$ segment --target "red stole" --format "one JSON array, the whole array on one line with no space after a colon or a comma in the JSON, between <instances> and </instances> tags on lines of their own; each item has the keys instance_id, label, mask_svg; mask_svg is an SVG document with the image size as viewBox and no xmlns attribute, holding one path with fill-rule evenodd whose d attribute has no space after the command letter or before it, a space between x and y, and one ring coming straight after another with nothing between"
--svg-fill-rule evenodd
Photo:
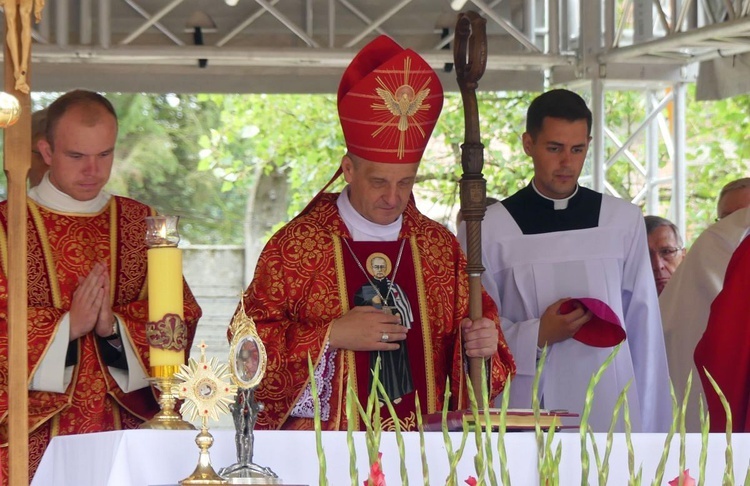
<instances>
[{"instance_id":1,"label":"red stole","mask_svg":"<svg viewBox=\"0 0 750 486\"><path fill-rule=\"evenodd\" d=\"M403 430L416 430L415 393L419 394L422 413L427 413L426 407L428 395L426 369L432 369L433 365L425 355L426 345L422 322L421 305L425 300L424 292L419 292L414 267L414 258L409 240L401 240L387 242L347 242L363 267L361 269L357 264L346 244L342 242L342 251L349 307L355 307L355 296L362 287L373 293L364 271L368 271L368 259L375 254L384 254L390 264L387 277L394 282L392 293L400 291L408 298L413 317L406 339L400 343L405 350L403 358L409 360L404 369L399 368L398 373L410 373L412 389L399 397L390 397ZM381 354L381 375L386 374L388 367L396 366L391 362L398 361L399 351L369 352L354 352L354 368L356 379L355 389L360 403L364 407L370 392L372 373L376 355ZM384 404L380 410L384 430L393 429L393 420L387 408ZM403 242L403 251L399 262L398 254ZM369 272L370 281L377 284L376 280ZM386 297L386 291L381 290L382 297Z\"/></svg>"}]
</instances>

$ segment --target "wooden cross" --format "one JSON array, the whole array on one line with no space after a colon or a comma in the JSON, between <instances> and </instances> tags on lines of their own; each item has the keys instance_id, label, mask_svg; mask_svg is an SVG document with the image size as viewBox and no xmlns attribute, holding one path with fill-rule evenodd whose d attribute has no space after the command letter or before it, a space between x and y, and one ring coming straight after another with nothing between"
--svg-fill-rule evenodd
<instances>
[{"instance_id":1,"label":"wooden cross","mask_svg":"<svg viewBox=\"0 0 750 486\"><path fill-rule=\"evenodd\" d=\"M43 0L3 0L6 23L6 38L4 58L4 83L6 91L18 98L21 110L19 120L13 125L4 129L4 169L6 173L8 186L8 260L7 264L8 296L7 326L8 332L8 387L9 473L8 484L29 484L28 411L27 292L27 232L26 219L27 203L26 198L27 176L31 163L31 114L30 87L31 11L33 6L38 22L44 4Z\"/></svg>"}]
</instances>

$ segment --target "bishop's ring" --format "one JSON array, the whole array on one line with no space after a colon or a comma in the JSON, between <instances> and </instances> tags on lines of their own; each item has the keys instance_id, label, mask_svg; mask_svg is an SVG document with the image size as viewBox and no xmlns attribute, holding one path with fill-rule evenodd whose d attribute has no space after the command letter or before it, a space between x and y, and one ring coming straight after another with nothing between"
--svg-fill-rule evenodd
<instances>
[{"instance_id":1,"label":"bishop's ring","mask_svg":"<svg viewBox=\"0 0 750 486\"><path fill-rule=\"evenodd\" d=\"M388 342L389 340L389 335L387 333L383 333L381 337L381 342Z\"/></svg>"}]
</instances>

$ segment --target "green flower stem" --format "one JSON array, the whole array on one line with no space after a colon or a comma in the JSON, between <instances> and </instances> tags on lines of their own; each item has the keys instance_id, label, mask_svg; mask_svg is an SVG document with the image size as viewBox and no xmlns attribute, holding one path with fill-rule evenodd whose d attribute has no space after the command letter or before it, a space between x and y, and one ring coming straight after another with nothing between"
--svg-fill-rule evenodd
<instances>
[{"instance_id":1,"label":"green flower stem","mask_svg":"<svg viewBox=\"0 0 750 486\"><path fill-rule=\"evenodd\" d=\"M682 403L681 405L680 412L679 428L680 436L679 467L678 486L683 486L684 480L683 472L686 468L685 450L686 448L686 427L685 423L686 419L686 412L688 400L692 383L692 369L688 377Z\"/></svg>"},{"instance_id":2,"label":"green flower stem","mask_svg":"<svg viewBox=\"0 0 750 486\"><path fill-rule=\"evenodd\" d=\"M447 455L449 465L454 464L455 455L447 424L447 416L450 397L451 396L449 379L447 377L445 387L444 398L441 421L442 421L442 433ZM447 479L446 480L446 484L456 484L457 478L455 475L455 469L451 468Z\"/></svg>"},{"instance_id":3,"label":"green flower stem","mask_svg":"<svg viewBox=\"0 0 750 486\"><path fill-rule=\"evenodd\" d=\"M652 483L652 486L658 486L662 484L667 459L671 447L671 443L679 420L679 412L674 388L670 382L670 390L672 406L672 413L673 417L671 425L666 437L661 457L657 467L655 478Z\"/></svg>"},{"instance_id":4,"label":"green flower stem","mask_svg":"<svg viewBox=\"0 0 750 486\"><path fill-rule=\"evenodd\" d=\"M483 436L482 427L479 418L478 407L475 395L472 391L474 389L470 377L466 375L468 395L470 405L470 409L473 417L475 441L477 451L474 460L477 482L478 486L484 486L485 470L485 466L483 442ZM464 430L467 430L467 426L464 424Z\"/></svg>"},{"instance_id":5,"label":"green flower stem","mask_svg":"<svg viewBox=\"0 0 750 486\"><path fill-rule=\"evenodd\" d=\"M699 476L698 485L701 486L705 484L705 469L707 461L709 430L709 414L704 402L702 395L699 398L699 410L701 434L701 450L699 460Z\"/></svg>"},{"instance_id":6,"label":"green flower stem","mask_svg":"<svg viewBox=\"0 0 750 486\"><path fill-rule=\"evenodd\" d=\"M487 476L489 476L491 486L497 486L497 478L495 472L494 474L492 447L492 426L490 420L490 406L487 373L486 362L483 360L481 370L481 378L482 380L481 387L483 402L488 405L484 408L485 425L484 430L485 464L486 466L481 477L484 477L485 471Z\"/></svg>"},{"instance_id":7,"label":"green flower stem","mask_svg":"<svg viewBox=\"0 0 750 486\"><path fill-rule=\"evenodd\" d=\"M327 480L326 461L325 455L322 444L322 430L320 412L320 402L314 373L314 369L311 357L308 352L308 369L311 387L311 392L314 408L314 423L316 443L316 449L319 462L319 486L327 486L328 482Z\"/></svg>"},{"instance_id":8,"label":"green flower stem","mask_svg":"<svg viewBox=\"0 0 750 486\"><path fill-rule=\"evenodd\" d=\"M614 407L610 426L606 438L606 445L601 467L598 469L599 473L599 482L600 486L604 486L607 484L609 472L609 459L611 452L613 441L614 431L617 424L620 409L621 409L626 398L628 390L632 383L631 379L620 393Z\"/></svg>"},{"instance_id":9,"label":"green flower stem","mask_svg":"<svg viewBox=\"0 0 750 486\"><path fill-rule=\"evenodd\" d=\"M544 453L546 466L545 467L547 480L549 484L556 485L559 483L559 464L561 456L561 445L559 442L555 453L552 452L552 446L556 431L554 427L550 427L547 432L547 438L545 442L545 448Z\"/></svg>"},{"instance_id":10,"label":"green flower stem","mask_svg":"<svg viewBox=\"0 0 750 486\"><path fill-rule=\"evenodd\" d=\"M421 406L418 392L415 392L415 407L417 411L417 422L420 444L420 457L421 457L424 486L429 486L429 472L426 451L425 444L424 429L421 412Z\"/></svg>"},{"instance_id":11,"label":"green flower stem","mask_svg":"<svg viewBox=\"0 0 750 486\"><path fill-rule=\"evenodd\" d=\"M379 373L381 365L380 355L376 359L374 368L372 371L372 382L369 396L368 397L368 424L372 424L368 428L371 439L368 445L368 450L369 464L374 464L378 460L378 454L380 450L380 442L382 430L381 424L380 409L378 397Z\"/></svg>"},{"instance_id":12,"label":"green flower stem","mask_svg":"<svg viewBox=\"0 0 750 486\"><path fill-rule=\"evenodd\" d=\"M628 452L628 457L629 477L628 486L641 486L642 465L639 469L637 476L635 472L635 457L632 439L632 426L629 413L629 403L626 393L623 403L623 409L624 423L626 447Z\"/></svg>"},{"instance_id":13,"label":"green flower stem","mask_svg":"<svg viewBox=\"0 0 750 486\"><path fill-rule=\"evenodd\" d=\"M395 436L400 460L401 485L408 486L408 475L406 467L405 452L403 437L399 420L397 414L389 397L388 396L384 387L379 381L378 384L378 389L385 402L387 408L394 423Z\"/></svg>"},{"instance_id":14,"label":"green flower stem","mask_svg":"<svg viewBox=\"0 0 750 486\"><path fill-rule=\"evenodd\" d=\"M497 447L500 465L501 478L503 486L510 486L511 484L508 465L507 462L507 453L504 440L505 439L507 411L509 406L509 400L511 388L511 380L507 378L502 397L499 421L499 425Z\"/></svg>"},{"instance_id":15,"label":"green flower stem","mask_svg":"<svg viewBox=\"0 0 750 486\"><path fill-rule=\"evenodd\" d=\"M353 388L353 373L348 375L347 397L346 402L347 432L347 443L349 454L349 469L351 482L352 486L356 486L359 484L357 467L356 466L356 451L353 438L354 424L356 419L355 414L354 402L358 401Z\"/></svg>"},{"instance_id":16,"label":"green flower stem","mask_svg":"<svg viewBox=\"0 0 750 486\"><path fill-rule=\"evenodd\" d=\"M463 429L461 443L454 456L453 461L450 465L450 473L453 480L452 484L457 484L457 475L456 470L457 466L461 459L463 455L467 441L468 435L468 430L465 426Z\"/></svg>"},{"instance_id":17,"label":"green flower stem","mask_svg":"<svg viewBox=\"0 0 750 486\"><path fill-rule=\"evenodd\" d=\"M590 415L594 392L594 388L601 378L605 370L612 362L619 351L621 344L618 344L604 361L598 370L592 375L587 388L580 425L581 457L582 472L581 481L582 486L588 486L588 479L590 462L587 446L587 441L588 419Z\"/></svg>"},{"instance_id":18,"label":"green flower stem","mask_svg":"<svg viewBox=\"0 0 750 486\"><path fill-rule=\"evenodd\" d=\"M597 471L601 472L602 467L597 444L594 438L593 430L590 425L587 425L588 430L588 434L591 440L594 457L594 463L597 468ZM606 483L601 483L601 473L599 473L599 485L601 486Z\"/></svg>"},{"instance_id":19,"label":"green flower stem","mask_svg":"<svg viewBox=\"0 0 750 486\"><path fill-rule=\"evenodd\" d=\"M532 387L532 408L535 419L535 435L537 447L538 470L540 477L540 481L543 485L546 480L545 467L545 447L542 430L540 426L540 413L539 386L544 366L548 352L548 348L546 344L538 361Z\"/></svg>"},{"instance_id":20,"label":"green flower stem","mask_svg":"<svg viewBox=\"0 0 750 486\"><path fill-rule=\"evenodd\" d=\"M735 482L733 467L733 453L731 436L732 434L732 416L729 404L724 394L709 372L704 368L706 375L715 391L718 395L726 415L726 435L725 468L722 484L725 486L733 486Z\"/></svg>"}]
</instances>

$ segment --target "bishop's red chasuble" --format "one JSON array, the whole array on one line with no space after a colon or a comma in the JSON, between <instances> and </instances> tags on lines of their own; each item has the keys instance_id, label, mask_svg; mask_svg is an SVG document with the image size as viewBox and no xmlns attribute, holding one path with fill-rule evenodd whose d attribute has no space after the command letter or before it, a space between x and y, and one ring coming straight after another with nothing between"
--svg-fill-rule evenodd
<instances>
[{"instance_id":1,"label":"bishop's red chasuble","mask_svg":"<svg viewBox=\"0 0 750 486\"><path fill-rule=\"evenodd\" d=\"M336 206L337 194L323 194L305 212L274 235L261 254L253 281L244 296L245 309L255 322L268 354L268 370L255 396L265 407L258 417L259 429L313 429L313 419L292 416L291 412L309 382L308 354L316 367L324 357L331 322L349 311L353 305L379 305L402 316L402 323L410 328L399 352L381 352L381 379L394 403L401 428L408 430L416 429L415 399L417 392L423 414L442 410L446 378L450 378L451 393L449 409L466 408L468 401L464 378L465 364L459 323L468 313L468 281L465 271L466 262L455 237L442 226L420 214L412 201L405 209L400 237L394 242L353 242ZM324 430L346 430L347 389L350 375L359 401L364 405L371 383L371 370L376 353L336 350L328 403L330 410L329 419L321 423ZM515 372L515 365L501 333L497 352L492 359L490 394L493 398ZM498 323L496 307L489 297L483 294L484 315ZM381 407L384 429L391 429L395 426L386 408ZM374 276L373 267L384 266L383 275ZM358 417L354 428L365 428Z\"/></svg>"},{"instance_id":2,"label":"bishop's red chasuble","mask_svg":"<svg viewBox=\"0 0 750 486\"><path fill-rule=\"evenodd\" d=\"M694 360L700 376L710 417L710 432L725 432L727 417L720 399L707 377L706 372L710 373L729 403L732 419L732 431L737 432L750 432L750 341L750 237L747 237L735 251L728 265L722 290L712 303L707 327L694 352Z\"/></svg>"},{"instance_id":3,"label":"bishop's red chasuble","mask_svg":"<svg viewBox=\"0 0 750 486\"><path fill-rule=\"evenodd\" d=\"M96 261L106 263L110 272L110 297L114 311L127 331L120 329L123 339L127 338L138 354L141 368L148 370L148 345L145 334L145 325L148 320L146 277L145 217L156 213L147 206L127 198L114 197L98 214L71 214L52 211L28 199L28 358L30 379L43 359L56 333L60 320L69 310L79 276L87 275ZM106 345L89 333L75 342L77 358L71 382L65 393L29 391L30 471L32 476L50 440L53 436L135 428L159 409L150 386L127 394L120 389L100 355L99 346ZM7 264L7 203L0 204L0 253L2 267L0 271L0 442L4 475L7 479L7 438L8 429L7 359L8 333L7 312L8 284L6 276ZM201 311L188 287L184 284L184 317L189 330L189 351Z\"/></svg>"}]
</instances>

